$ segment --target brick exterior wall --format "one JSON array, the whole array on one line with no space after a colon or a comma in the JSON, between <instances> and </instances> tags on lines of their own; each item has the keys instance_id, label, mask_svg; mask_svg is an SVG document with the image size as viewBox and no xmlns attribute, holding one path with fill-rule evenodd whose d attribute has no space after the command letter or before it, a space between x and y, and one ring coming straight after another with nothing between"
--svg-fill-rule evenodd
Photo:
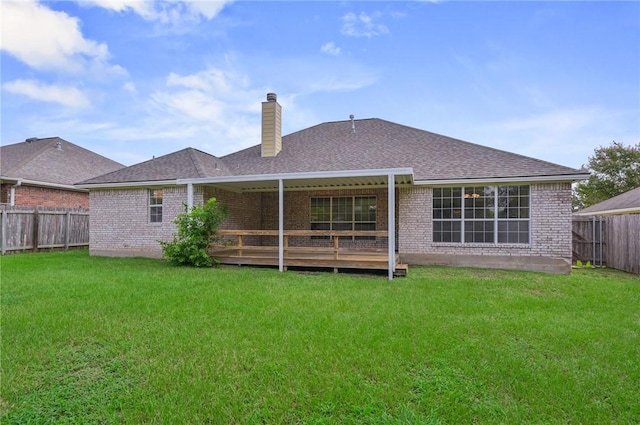
<instances>
[{"instance_id":1,"label":"brick exterior wall","mask_svg":"<svg viewBox=\"0 0 640 425\"><path fill-rule=\"evenodd\" d=\"M428 187L414 187L398 189L396 198L397 246L400 255L428 255L433 254L472 258L471 265L481 265L480 258L520 258L518 265L512 268L526 268L525 260L530 262L535 258L563 259L570 265L572 251L571 228L571 184L531 184L530 244L478 244L432 243L432 189ZM176 229L172 222L177 214L183 212L183 204L186 200L186 187L164 187L163 210L163 223L149 223L148 189L97 190L91 192L91 253L101 255L143 255L161 257L161 250L158 240L170 240ZM278 193L236 193L209 187L194 187L194 203L199 204L214 196L228 208L229 218L221 228L250 230L255 229L276 230L278 226ZM308 230L310 226L310 198L316 196L346 196L375 195L377 199L377 230L387 230L387 189L377 190L312 191L284 192L285 230ZM340 241L340 247L360 247L387 248L387 238L377 238L376 240ZM314 240L308 238L291 238L290 245L319 246L332 246L330 240ZM277 245L277 237L244 238L245 245Z\"/></svg>"},{"instance_id":2,"label":"brick exterior wall","mask_svg":"<svg viewBox=\"0 0 640 425\"><path fill-rule=\"evenodd\" d=\"M205 200L214 197L226 206L230 217L221 227L222 229L265 230L278 230L278 193L235 193L208 187L205 191ZM374 195L377 199L377 209L378 213L376 226L378 230L387 230L387 194L386 190L379 190L312 191L305 191L285 192L284 196L285 214L284 228L288 230L310 230L310 198L317 196L359 196ZM370 247L383 248L387 246L387 238L378 238L374 241L362 240L358 241L340 240L340 247ZM333 242L329 240L319 240L308 237L291 237L289 241L291 246L333 246ZM277 236L243 237L243 245L255 245L276 246L278 242ZM236 242L236 238L228 238L229 241Z\"/></svg>"},{"instance_id":3,"label":"brick exterior wall","mask_svg":"<svg viewBox=\"0 0 640 425\"><path fill-rule=\"evenodd\" d=\"M364 190L302 191L284 192L284 229L289 230L310 230L311 217L310 213L311 197L342 196L376 196L377 207L376 230L387 230L388 222L387 212L388 198L386 189L380 190ZM262 208L263 212L262 223L263 229L278 229L278 193L263 193L262 198ZM387 238L376 238L376 240L359 240L355 241L342 238L340 242L340 247L348 248L352 247L367 248L387 248ZM307 246L332 247L334 243L330 240L314 239L308 237L291 237L289 241L291 246ZM266 245L277 245L277 237L264 237L262 243Z\"/></svg>"},{"instance_id":4,"label":"brick exterior wall","mask_svg":"<svg viewBox=\"0 0 640 425\"><path fill-rule=\"evenodd\" d=\"M89 208L89 193L60 189L48 188L33 186L22 185L15 188L15 206L39 207L52 208L78 208L85 209ZM11 184L3 184L0 190L0 203L6 204L10 203Z\"/></svg>"},{"instance_id":5,"label":"brick exterior wall","mask_svg":"<svg viewBox=\"0 0 640 425\"><path fill-rule=\"evenodd\" d=\"M571 188L569 184L531 184L530 229L530 243L525 245L513 244L484 244L432 243L432 189L427 187L414 187L401 189L399 195L400 206L398 215L399 227L399 238L398 249L401 254L436 254L490 256L521 256L562 258L570 261L572 253L571 224Z\"/></svg>"},{"instance_id":6,"label":"brick exterior wall","mask_svg":"<svg viewBox=\"0 0 640 425\"><path fill-rule=\"evenodd\" d=\"M170 241L177 228L172 222L178 214L184 212L183 205L186 201L186 186L163 188L163 223L150 223L149 218L149 189L145 188L136 189L96 190L90 192L90 255L143 256L161 258L162 252L158 240ZM194 187L194 203L203 203L203 190Z\"/></svg>"}]
</instances>

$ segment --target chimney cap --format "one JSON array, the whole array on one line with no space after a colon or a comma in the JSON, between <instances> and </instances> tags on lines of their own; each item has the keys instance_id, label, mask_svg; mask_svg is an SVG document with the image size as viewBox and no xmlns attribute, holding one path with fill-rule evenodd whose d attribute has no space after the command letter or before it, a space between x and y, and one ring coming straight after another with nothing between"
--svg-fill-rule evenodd
<instances>
[{"instance_id":1,"label":"chimney cap","mask_svg":"<svg viewBox=\"0 0 640 425\"><path fill-rule=\"evenodd\" d=\"M276 102L277 100L277 94L275 93L267 93L266 97L268 102Z\"/></svg>"}]
</instances>

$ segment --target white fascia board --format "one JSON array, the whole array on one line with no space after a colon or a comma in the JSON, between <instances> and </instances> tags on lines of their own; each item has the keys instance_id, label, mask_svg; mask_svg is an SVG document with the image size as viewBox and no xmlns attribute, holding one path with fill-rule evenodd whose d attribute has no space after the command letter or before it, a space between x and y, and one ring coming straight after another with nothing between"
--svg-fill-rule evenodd
<instances>
[{"instance_id":1,"label":"white fascia board","mask_svg":"<svg viewBox=\"0 0 640 425\"><path fill-rule=\"evenodd\" d=\"M510 177L480 178L458 179L426 180L419 180L414 182L415 185L442 186L453 185L485 184L494 183L525 183L529 182L533 183L542 182L573 182L588 179L590 175L589 173L580 173L582 174L560 175L550 176Z\"/></svg>"},{"instance_id":2,"label":"white fascia board","mask_svg":"<svg viewBox=\"0 0 640 425\"><path fill-rule=\"evenodd\" d=\"M0 180L7 182L11 181L19 185L26 185L58 189L78 191L82 192L86 192L85 188L80 188L74 185L71 185L56 183L40 181L27 179L6 177L2 176Z\"/></svg>"},{"instance_id":3,"label":"white fascia board","mask_svg":"<svg viewBox=\"0 0 640 425\"><path fill-rule=\"evenodd\" d=\"M612 215L635 214L640 214L640 207L633 207L629 208L625 208L606 210L601 211L589 212L578 212L572 214L578 216L607 216Z\"/></svg>"},{"instance_id":4,"label":"white fascia board","mask_svg":"<svg viewBox=\"0 0 640 425\"><path fill-rule=\"evenodd\" d=\"M76 184L75 186L76 188L89 189L89 190L94 189L119 188L150 187L148 186L169 186L181 184L185 183L180 183L176 180L162 180L160 181L147 181L131 182L109 183L81 184Z\"/></svg>"},{"instance_id":5,"label":"white fascia board","mask_svg":"<svg viewBox=\"0 0 640 425\"><path fill-rule=\"evenodd\" d=\"M0 182L10 184L15 184L17 183L22 180L19 178L10 177L6 176L0 176Z\"/></svg>"},{"instance_id":6,"label":"white fascia board","mask_svg":"<svg viewBox=\"0 0 640 425\"><path fill-rule=\"evenodd\" d=\"M413 175L413 168L391 168L389 169L342 170L338 171L306 172L293 173L271 174L246 175L234 176L210 177L186 179L180 179L176 180L177 184L190 184L228 183L243 182L272 181L285 180L308 179L336 178L343 177L367 177L397 175Z\"/></svg>"}]
</instances>

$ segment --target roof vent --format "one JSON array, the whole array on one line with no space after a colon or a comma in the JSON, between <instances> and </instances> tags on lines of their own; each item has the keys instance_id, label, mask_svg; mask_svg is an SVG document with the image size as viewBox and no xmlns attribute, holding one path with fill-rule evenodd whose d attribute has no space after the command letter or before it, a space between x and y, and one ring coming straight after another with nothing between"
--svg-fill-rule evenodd
<instances>
[{"instance_id":1,"label":"roof vent","mask_svg":"<svg viewBox=\"0 0 640 425\"><path fill-rule=\"evenodd\" d=\"M62 151L62 144L59 142L58 141L55 145L55 149L61 151Z\"/></svg>"},{"instance_id":2,"label":"roof vent","mask_svg":"<svg viewBox=\"0 0 640 425\"><path fill-rule=\"evenodd\" d=\"M275 93L267 93L266 98L267 98L267 102L276 102L277 100L277 94Z\"/></svg>"},{"instance_id":3,"label":"roof vent","mask_svg":"<svg viewBox=\"0 0 640 425\"><path fill-rule=\"evenodd\" d=\"M355 117L352 113L349 118L350 118L352 127L352 133L356 133L355 122Z\"/></svg>"},{"instance_id":4,"label":"roof vent","mask_svg":"<svg viewBox=\"0 0 640 425\"><path fill-rule=\"evenodd\" d=\"M27 143L31 143L36 141L39 139L36 137L33 137L25 139L26 144Z\"/></svg>"}]
</instances>

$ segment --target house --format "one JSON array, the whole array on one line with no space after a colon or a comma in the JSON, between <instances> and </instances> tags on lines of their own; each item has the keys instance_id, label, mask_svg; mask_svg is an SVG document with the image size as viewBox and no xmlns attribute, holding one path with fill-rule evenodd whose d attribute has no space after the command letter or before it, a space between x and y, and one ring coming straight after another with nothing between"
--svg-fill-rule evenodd
<instances>
[{"instance_id":1,"label":"house","mask_svg":"<svg viewBox=\"0 0 640 425\"><path fill-rule=\"evenodd\" d=\"M58 137L31 138L19 143L0 146L0 204L15 206L69 208L80 208L87 209L89 205L89 190L76 187L74 183L123 168L123 165Z\"/></svg>"},{"instance_id":2,"label":"house","mask_svg":"<svg viewBox=\"0 0 640 425\"><path fill-rule=\"evenodd\" d=\"M260 144L220 158L189 148L81 182L78 187L89 190L91 203L91 255L130 255L161 256L159 240L170 240L175 228L171 221L188 206L199 204L214 196L228 208L229 218L219 233L229 238L231 245L216 252L223 262L233 264L273 264L282 270L295 266L384 268L391 278L407 264L433 264L538 270L561 273L571 272L571 183L589 177L583 171L467 142L378 119L355 119L321 124L281 137L281 108L274 93L262 105L262 139Z\"/></svg>"},{"instance_id":3,"label":"house","mask_svg":"<svg viewBox=\"0 0 640 425\"><path fill-rule=\"evenodd\" d=\"M574 241L576 250L580 253L586 250L586 258L593 256L593 265L603 264L603 256L607 267L618 269L631 273L640 274L640 187L638 187L574 213L574 231L577 237Z\"/></svg>"},{"instance_id":4,"label":"house","mask_svg":"<svg viewBox=\"0 0 640 425\"><path fill-rule=\"evenodd\" d=\"M575 215L580 216L602 216L626 214L640 214L640 186L609 199L576 212Z\"/></svg>"}]
</instances>

